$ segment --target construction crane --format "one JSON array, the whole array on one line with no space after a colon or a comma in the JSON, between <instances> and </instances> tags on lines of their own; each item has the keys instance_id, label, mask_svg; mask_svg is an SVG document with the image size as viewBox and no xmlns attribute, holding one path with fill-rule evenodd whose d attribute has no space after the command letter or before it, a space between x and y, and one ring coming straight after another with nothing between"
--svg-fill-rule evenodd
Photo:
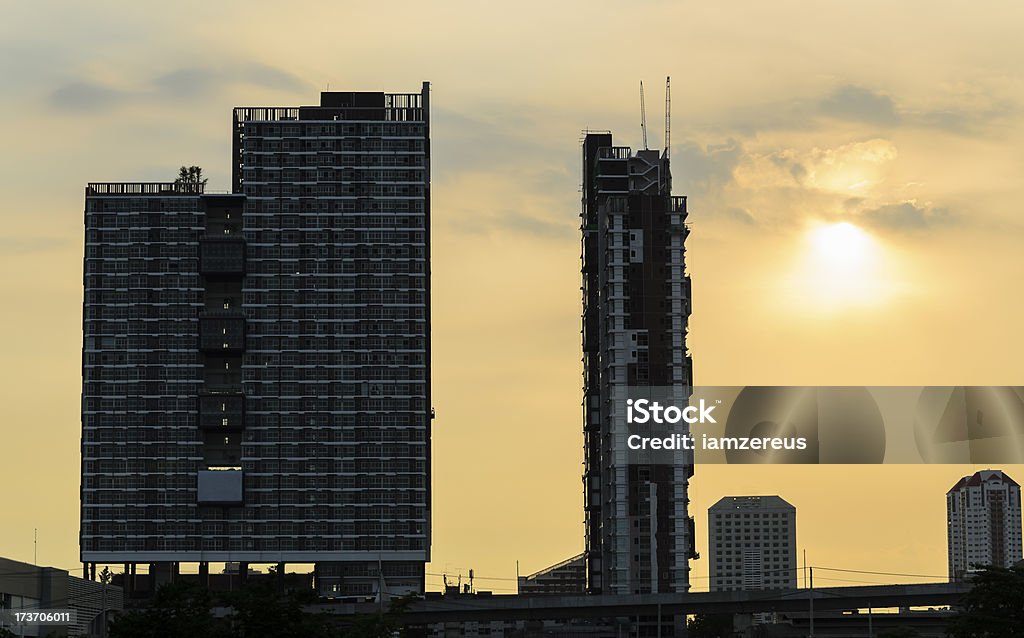
<instances>
[{"instance_id":1,"label":"construction crane","mask_svg":"<svg viewBox=\"0 0 1024 638\"><path fill-rule=\"evenodd\" d=\"M643 84L641 79L640 84L640 94L641 116L641 125L643 144L644 151L648 149L646 122L646 112L645 105Z\"/></svg>"},{"instance_id":2,"label":"construction crane","mask_svg":"<svg viewBox=\"0 0 1024 638\"><path fill-rule=\"evenodd\" d=\"M666 76L665 103L665 139L664 154L665 158L669 158L670 154L671 134L670 124L671 116L671 104L670 81L670 76Z\"/></svg>"}]
</instances>

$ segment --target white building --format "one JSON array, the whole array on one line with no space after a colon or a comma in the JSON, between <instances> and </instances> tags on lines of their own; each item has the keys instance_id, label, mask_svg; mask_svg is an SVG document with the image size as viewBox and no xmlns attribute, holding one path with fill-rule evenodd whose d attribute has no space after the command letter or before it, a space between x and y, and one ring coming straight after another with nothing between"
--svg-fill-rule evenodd
<instances>
[{"instance_id":1,"label":"white building","mask_svg":"<svg viewBox=\"0 0 1024 638\"><path fill-rule=\"evenodd\" d=\"M1022 559L1021 493L1019 484L999 470L984 470L962 478L947 492L948 573L951 581L959 580L966 573L984 566L1010 567Z\"/></svg>"},{"instance_id":2,"label":"white building","mask_svg":"<svg viewBox=\"0 0 1024 638\"><path fill-rule=\"evenodd\" d=\"M796 589L796 508L778 496L741 496L723 498L709 509L710 591L721 591L781 589Z\"/></svg>"}]
</instances>

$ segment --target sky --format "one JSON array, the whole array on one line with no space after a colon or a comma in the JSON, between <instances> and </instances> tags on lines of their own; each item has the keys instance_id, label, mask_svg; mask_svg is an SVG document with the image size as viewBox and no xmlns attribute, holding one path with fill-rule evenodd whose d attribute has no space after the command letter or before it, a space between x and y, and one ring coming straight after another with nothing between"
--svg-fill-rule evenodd
<instances>
[{"instance_id":1,"label":"sky","mask_svg":"<svg viewBox=\"0 0 1024 638\"><path fill-rule=\"evenodd\" d=\"M516 572L529 573L583 550L579 231L580 140L584 130L613 130L617 145L641 145L638 81L645 81L649 144L663 146L663 82L672 77L671 151L675 194L687 194L692 228L686 251L695 296L689 336L697 385L1022 385L1024 233L1020 215L1024 192L1023 6L1014 3L854 2L478 2L311 2L283 11L280 2L77 3L0 1L0 364L0 556L31 561L36 527L39 563L77 568L83 189L88 181L171 180L181 164L201 164L213 190L229 190L230 118L232 106L313 104L325 89L412 92L432 82L432 186L434 461L433 558L428 585L474 568L480 587L509 592ZM970 466L775 467L699 466L690 490L700 552L706 554L706 508L724 495L779 494L798 507L797 543L813 565L944 577L946 570L944 493ZM706 584L707 560L693 561L695 588ZM905 578L847 574L865 582L895 582ZM1024 467L1003 468L1024 481Z\"/></svg>"}]
</instances>

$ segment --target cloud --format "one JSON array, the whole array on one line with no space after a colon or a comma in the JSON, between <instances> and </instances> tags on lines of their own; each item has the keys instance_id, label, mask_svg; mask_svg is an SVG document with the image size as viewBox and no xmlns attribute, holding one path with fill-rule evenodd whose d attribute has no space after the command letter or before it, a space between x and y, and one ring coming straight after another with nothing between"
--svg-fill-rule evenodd
<instances>
[{"instance_id":1,"label":"cloud","mask_svg":"<svg viewBox=\"0 0 1024 638\"><path fill-rule=\"evenodd\" d=\"M891 141L879 137L867 140L850 143L831 148L814 148L807 150L788 148L767 152L751 152L746 154L734 174L739 185L744 188L760 190L769 189L799 189L852 196L871 191L883 181L887 165L897 157L897 149Z\"/></svg>"},{"instance_id":2,"label":"cloud","mask_svg":"<svg viewBox=\"0 0 1024 638\"><path fill-rule=\"evenodd\" d=\"M761 133L785 131L789 132L826 130L837 122L855 123L878 129L902 128L907 129L938 130L958 135L975 135L993 130L991 124L1020 112L1020 104L982 88L958 88L930 96L928 104L914 104L907 100L867 86L845 83L800 96L795 95L785 100L746 102L715 112L712 120L705 122L703 126L720 134L754 137Z\"/></svg>"},{"instance_id":3,"label":"cloud","mask_svg":"<svg viewBox=\"0 0 1024 638\"><path fill-rule=\"evenodd\" d=\"M894 126L900 123L902 118L892 98L887 95L856 85L844 85L837 88L819 102L817 107L818 113L833 118L857 121L880 126Z\"/></svg>"},{"instance_id":4,"label":"cloud","mask_svg":"<svg viewBox=\"0 0 1024 638\"><path fill-rule=\"evenodd\" d=\"M48 103L55 109L68 112L89 113L104 109L121 106L129 102L165 101L175 99L195 99L207 97L234 86L245 85L283 92L297 92L307 90L310 85L297 76L278 68L255 62L240 62L217 66L184 66L163 73L132 86L118 87L98 81L74 80L61 85L51 91L48 96Z\"/></svg>"},{"instance_id":5,"label":"cloud","mask_svg":"<svg viewBox=\"0 0 1024 638\"><path fill-rule=\"evenodd\" d=\"M688 141L673 146L671 160L674 190L681 193L696 196L722 187L733 180L733 172L745 153L741 145L736 139L729 138L721 144L700 145L693 141Z\"/></svg>"},{"instance_id":6,"label":"cloud","mask_svg":"<svg viewBox=\"0 0 1024 638\"><path fill-rule=\"evenodd\" d=\"M48 99L49 105L58 110L88 113L108 108L122 101L127 96L124 92L112 87L103 84L84 81L73 81L59 87L51 92Z\"/></svg>"},{"instance_id":7,"label":"cloud","mask_svg":"<svg viewBox=\"0 0 1024 638\"><path fill-rule=\"evenodd\" d=\"M575 223L564 223L507 210L482 217L478 215L449 218L448 225L457 232L472 235L486 235L510 233L542 239L566 240L577 237L579 232L578 227ZM572 221L576 222L578 217L572 216Z\"/></svg>"},{"instance_id":8,"label":"cloud","mask_svg":"<svg viewBox=\"0 0 1024 638\"><path fill-rule=\"evenodd\" d=\"M897 204L888 204L865 210L860 213L859 217L871 225L896 230L919 230L949 223L955 221L955 217L948 209L929 205L919 205L913 201L905 201Z\"/></svg>"},{"instance_id":9,"label":"cloud","mask_svg":"<svg viewBox=\"0 0 1024 638\"><path fill-rule=\"evenodd\" d=\"M169 97L198 97L213 94L223 87L239 84L243 84L281 91L304 91L310 86L298 77L284 70L258 63L249 62L223 67L184 67L159 75L152 83L158 92Z\"/></svg>"}]
</instances>

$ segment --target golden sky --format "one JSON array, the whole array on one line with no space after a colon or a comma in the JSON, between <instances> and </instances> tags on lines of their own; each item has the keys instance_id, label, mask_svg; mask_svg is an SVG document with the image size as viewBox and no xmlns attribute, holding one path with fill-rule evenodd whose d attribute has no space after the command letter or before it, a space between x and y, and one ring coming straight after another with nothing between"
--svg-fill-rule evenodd
<instances>
[{"instance_id":1,"label":"golden sky","mask_svg":"<svg viewBox=\"0 0 1024 638\"><path fill-rule=\"evenodd\" d=\"M690 335L697 384L1024 385L1022 317L1024 154L1022 6L1014 3L856 2L476 2L307 3L283 11L281 2L71 3L0 1L0 35L0 556L31 561L33 528L38 526L40 563L77 567L83 185L88 181L172 179L181 164L202 164L213 189L229 189L229 119L232 106L314 104L321 89L416 92L423 80L432 81L434 361L434 573L474 570L479 576L508 579L540 568L582 550L579 293L579 142L583 128L613 130L618 144L640 144L638 80L645 80L651 146L661 146L663 77L673 79L672 151L675 193L688 195L693 231L687 246L695 298ZM778 493L798 507L798 545L815 565L942 576L946 573L944 492L970 467L758 467L699 467L691 490L701 553L706 553L706 508L723 495ZM707 560L693 562L696 588L706 584ZM480 586L508 591L512 580L479 580Z\"/></svg>"}]
</instances>

